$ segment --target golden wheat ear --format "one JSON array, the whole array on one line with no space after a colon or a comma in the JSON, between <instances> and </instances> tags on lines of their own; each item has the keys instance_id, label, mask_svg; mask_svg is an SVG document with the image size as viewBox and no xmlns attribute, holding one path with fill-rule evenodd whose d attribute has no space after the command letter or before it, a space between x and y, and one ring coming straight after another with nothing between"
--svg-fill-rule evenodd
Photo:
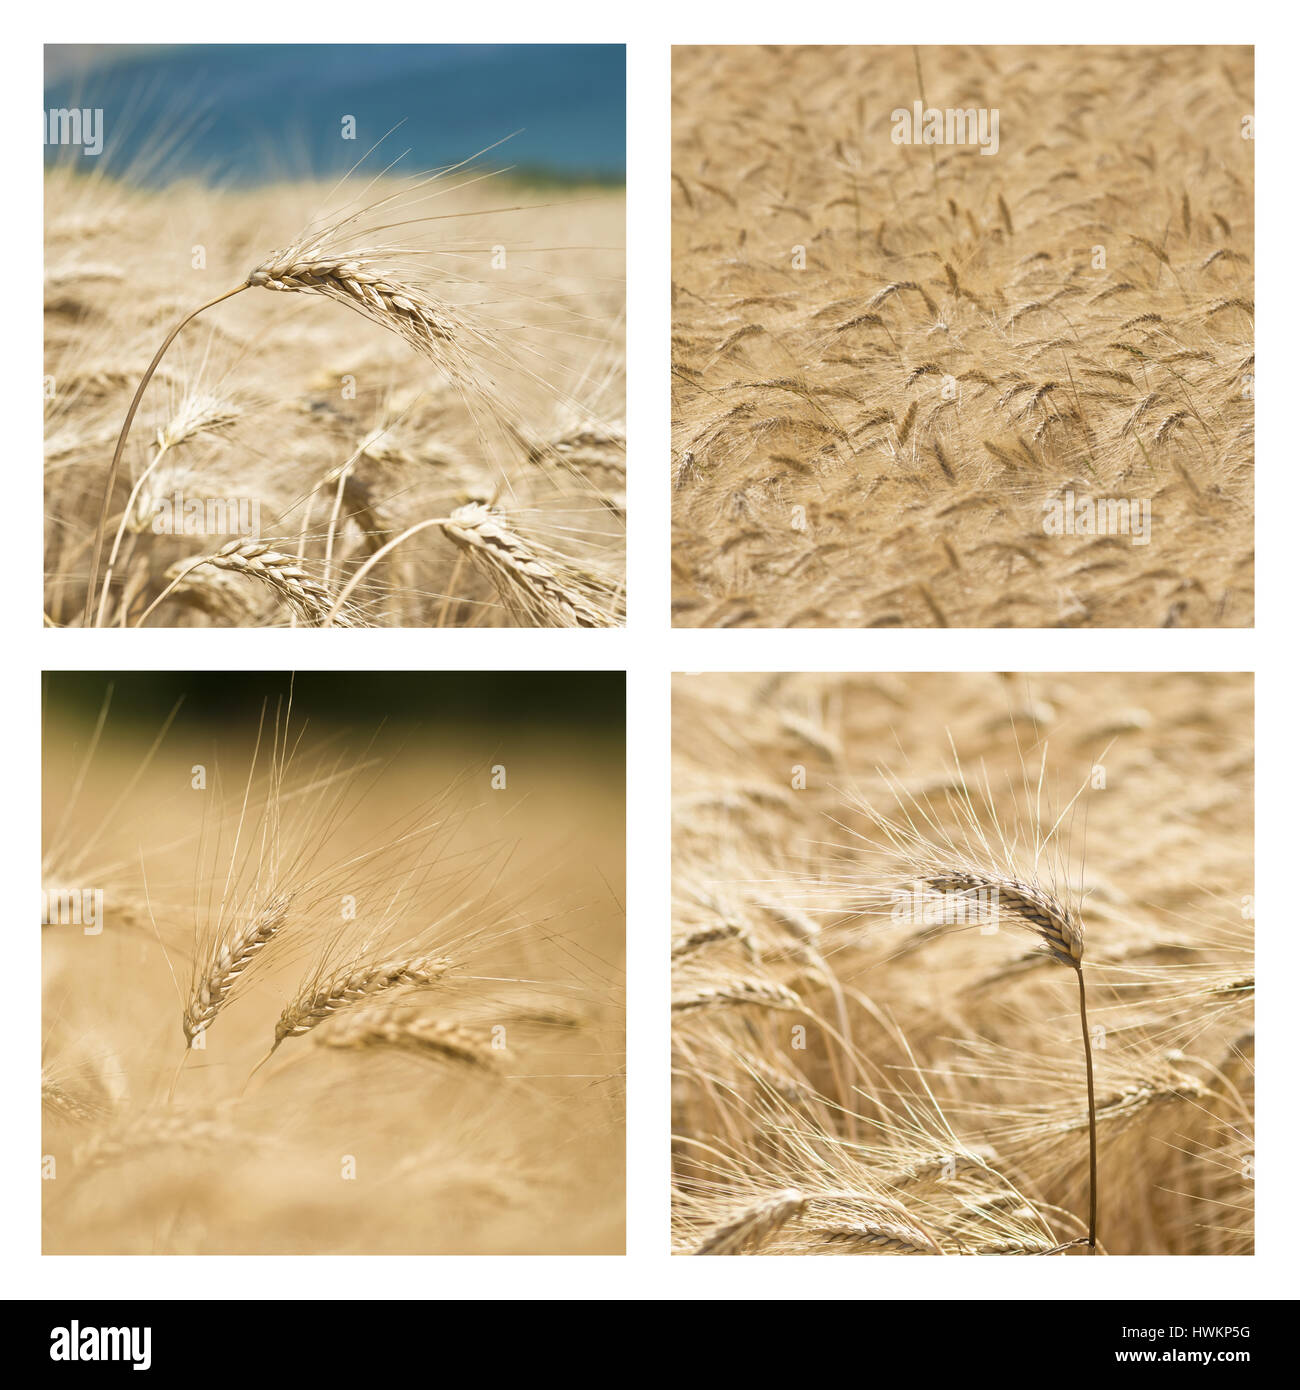
<instances>
[{"instance_id":1,"label":"golden wheat ear","mask_svg":"<svg viewBox=\"0 0 1300 1390\"><path fill-rule=\"evenodd\" d=\"M169 571L171 582L140 619L141 623L163 599L176 592L202 584L205 575L214 570L256 581L270 590L277 600L310 626L352 626L348 618L339 612L339 603L326 586L308 573L296 558L260 541L234 539L213 554L179 562Z\"/></svg>"},{"instance_id":2,"label":"golden wheat ear","mask_svg":"<svg viewBox=\"0 0 1300 1390\"><path fill-rule=\"evenodd\" d=\"M399 333L417 350L441 365L446 365L446 344L456 341L457 327L445 308L422 291L397 279L364 258L325 259L291 248L265 261L249 275L248 285L273 291L322 294L355 309L387 329Z\"/></svg>"},{"instance_id":3,"label":"golden wheat ear","mask_svg":"<svg viewBox=\"0 0 1300 1390\"><path fill-rule=\"evenodd\" d=\"M363 1002L369 1002L395 991L428 986L441 981L452 967L453 961L437 955L417 955L408 958L370 963L359 962L323 980L312 980L284 1008L276 1025L274 1049L287 1038L302 1036L346 1009Z\"/></svg>"},{"instance_id":4,"label":"golden wheat ear","mask_svg":"<svg viewBox=\"0 0 1300 1390\"><path fill-rule=\"evenodd\" d=\"M242 927L227 937L216 939L205 967L195 979L181 1022L188 1049L192 1049L228 1002L241 979L276 937L285 924L291 899L289 895L279 895Z\"/></svg>"},{"instance_id":5,"label":"golden wheat ear","mask_svg":"<svg viewBox=\"0 0 1300 1390\"><path fill-rule=\"evenodd\" d=\"M807 1198L797 1190L787 1189L763 1198L710 1230L691 1254L705 1256L731 1255L752 1252L806 1208Z\"/></svg>"},{"instance_id":6,"label":"golden wheat ear","mask_svg":"<svg viewBox=\"0 0 1300 1390\"><path fill-rule=\"evenodd\" d=\"M459 507L443 525L444 533L491 579L507 605L522 610L543 625L569 627L607 627L615 625L621 618L621 601L617 589L598 583L593 576L577 573L563 558L529 541L509 526L504 515L477 502Z\"/></svg>"}]
</instances>

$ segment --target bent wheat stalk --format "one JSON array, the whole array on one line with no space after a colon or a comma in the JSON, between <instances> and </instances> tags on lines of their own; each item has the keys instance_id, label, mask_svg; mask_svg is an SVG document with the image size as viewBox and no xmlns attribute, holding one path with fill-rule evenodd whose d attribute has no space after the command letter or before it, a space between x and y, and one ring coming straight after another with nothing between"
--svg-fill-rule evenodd
<instances>
[{"instance_id":1,"label":"bent wheat stalk","mask_svg":"<svg viewBox=\"0 0 1300 1390\"><path fill-rule=\"evenodd\" d=\"M982 904L991 893L995 918L1005 909L1015 921L1037 933L1052 958L1074 969L1078 980L1080 1021L1085 1055L1089 1120L1089 1250L1095 1255L1097 1247L1097 1126L1092 1049L1088 1026L1085 982L1083 973L1084 935L1082 923L1068 905L1042 888L1007 876L962 871L929 876L926 884L937 891L976 895Z\"/></svg>"},{"instance_id":2,"label":"bent wheat stalk","mask_svg":"<svg viewBox=\"0 0 1300 1390\"><path fill-rule=\"evenodd\" d=\"M83 626L90 626L94 617L95 597L99 567L114 490L127 437L145 391L168 348L184 327L200 314L249 287L249 282L245 282L205 303L180 320L167 335L142 377L131 402L118 437L113 457L109 468L92 550L83 617Z\"/></svg>"}]
</instances>

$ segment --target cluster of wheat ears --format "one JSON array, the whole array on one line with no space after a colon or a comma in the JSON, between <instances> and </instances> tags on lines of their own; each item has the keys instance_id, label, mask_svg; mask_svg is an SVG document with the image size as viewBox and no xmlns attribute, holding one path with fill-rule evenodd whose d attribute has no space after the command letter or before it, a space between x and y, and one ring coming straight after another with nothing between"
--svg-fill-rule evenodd
<instances>
[{"instance_id":1,"label":"cluster of wheat ears","mask_svg":"<svg viewBox=\"0 0 1300 1390\"><path fill-rule=\"evenodd\" d=\"M333 190L302 184L238 191L175 183L160 190L55 164L46 176L46 621L48 625L613 626L623 622L625 491L620 194L549 195L496 178L472 161L422 177L352 175ZM270 256L265 250L295 224L305 228ZM255 527L230 519L256 503ZM217 503L216 522L196 507ZM173 503L198 504L188 517Z\"/></svg>"},{"instance_id":2,"label":"cluster of wheat ears","mask_svg":"<svg viewBox=\"0 0 1300 1390\"><path fill-rule=\"evenodd\" d=\"M1253 1251L1253 1116L1252 681L1242 675L1046 675L677 676L674 688L674 1246L679 1254L1239 1254Z\"/></svg>"},{"instance_id":3,"label":"cluster of wheat ears","mask_svg":"<svg viewBox=\"0 0 1300 1390\"><path fill-rule=\"evenodd\" d=\"M70 747L47 755L48 825L42 876L52 901L71 884L96 884L104 901L97 931L46 910L43 1068L44 1248L51 1253L611 1253L622 1250L621 915L604 882L593 897L572 866L524 852L511 830L532 841L560 812L539 807L520 821L485 818L464 773L431 801L426 788L447 776L436 752L407 748L400 757L309 738L284 715L269 716L254 740L229 730L200 758L216 774L219 756L250 759L238 785L188 788L196 734L163 730L151 751L104 720L94 735L63 724L51 731ZM598 774L542 760L533 797L559 797L573 834L584 833L593 864L619 852Z\"/></svg>"},{"instance_id":4,"label":"cluster of wheat ears","mask_svg":"<svg viewBox=\"0 0 1300 1390\"><path fill-rule=\"evenodd\" d=\"M684 626L857 627L1249 626L1253 620L1253 140L1253 51L1241 48L677 48L673 76L673 621ZM924 109L998 112L998 144L894 144L892 112ZM1091 521L1085 503L1147 508L1147 539Z\"/></svg>"}]
</instances>

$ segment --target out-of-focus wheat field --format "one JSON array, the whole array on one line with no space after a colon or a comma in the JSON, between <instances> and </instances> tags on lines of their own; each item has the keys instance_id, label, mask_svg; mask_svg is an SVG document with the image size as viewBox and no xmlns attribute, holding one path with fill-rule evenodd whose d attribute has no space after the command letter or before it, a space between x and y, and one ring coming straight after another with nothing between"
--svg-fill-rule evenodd
<instances>
[{"instance_id":1,"label":"out-of-focus wheat field","mask_svg":"<svg viewBox=\"0 0 1300 1390\"><path fill-rule=\"evenodd\" d=\"M622 1253L624 1224L623 947L624 814L621 683L569 693L587 711L583 722L528 710L504 721L502 691L536 695L548 677L297 677L290 711L287 678L268 677L265 718L255 698L261 677L201 673L167 685L192 695L171 720L151 675L116 675L106 714L86 678L48 676L45 735L42 1091L44 1252L157 1254ZM288 903L279 932L247 967L218 950L273 901ZM226 992L193 1048L181 1023L201 978L223 978ZM285 1008L305 991L319 1016L272 1048ZM439 976L423 985L391 965L434 956ZM322 1006L319 998L351 968L356 982ZM96 923L70 907L102 896ZM385 680L403 685L386 707Z\"/></svg>"},{"instance_id":2,"label":"out-of-focus wheat field","mask_svg":"<svg viewBox=\"0 0 1300 1390\"><path fill-rule=\"evenodd\" d=\"M673 692L673 1016L674 1248L679 1254L1076 1254L1087 1229L1089 1113L1075 973L1051 958L1012 914L993 926L916 912L925 871L985 863L1070 905L1082 925L1088 1024L1096 1070L1098 1249L1103 1254L1248 1254L1254 1249L1253 678L1241 674L679 674Z\"/></svg>"},{"instance_id":3,"label":"out-of-focus wheat field","mask_svg":"<svg viewBox=\"0 0 1300 1390\"><path fill-rule=\"evenodd\" d=\"M1253 50L1244 47L676 48L673 67L673 612L677 625L787 627L1237 627L1253 623L1254 182ZM969 143L894 144L893 112L924 109L998 112L997 152ZM1121 522L1097 526L1087 509L1118 503L1148 537L1139 544Z\"/></svg>"}]
</instances>

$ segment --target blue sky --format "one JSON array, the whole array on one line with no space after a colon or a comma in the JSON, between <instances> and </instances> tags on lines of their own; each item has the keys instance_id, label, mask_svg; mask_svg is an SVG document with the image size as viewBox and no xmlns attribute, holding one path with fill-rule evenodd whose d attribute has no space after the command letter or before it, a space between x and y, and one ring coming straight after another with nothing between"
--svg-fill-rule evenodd
<instances>
[{"instance_id":1,"label":"blue sky","mask_svg":"<svg viewBox=\"0 0 1300 1390\"><path fill-rule=\"evenodd\" d=\"M380 147L387 159L409 150L402 169L422 169L458 161L518 130L518 134L491 155L489 162L569 180L591 177L621 182L625 167L625 65L622 45L331 45L95 46L47 46L45 105L103 108L106 137L104 160L113 171L156 180L188 173L236 183L341 173L396 124L403 123ZM341 138L344 116L356 118L356 140Z\"/></svg>"}]
</instances>

